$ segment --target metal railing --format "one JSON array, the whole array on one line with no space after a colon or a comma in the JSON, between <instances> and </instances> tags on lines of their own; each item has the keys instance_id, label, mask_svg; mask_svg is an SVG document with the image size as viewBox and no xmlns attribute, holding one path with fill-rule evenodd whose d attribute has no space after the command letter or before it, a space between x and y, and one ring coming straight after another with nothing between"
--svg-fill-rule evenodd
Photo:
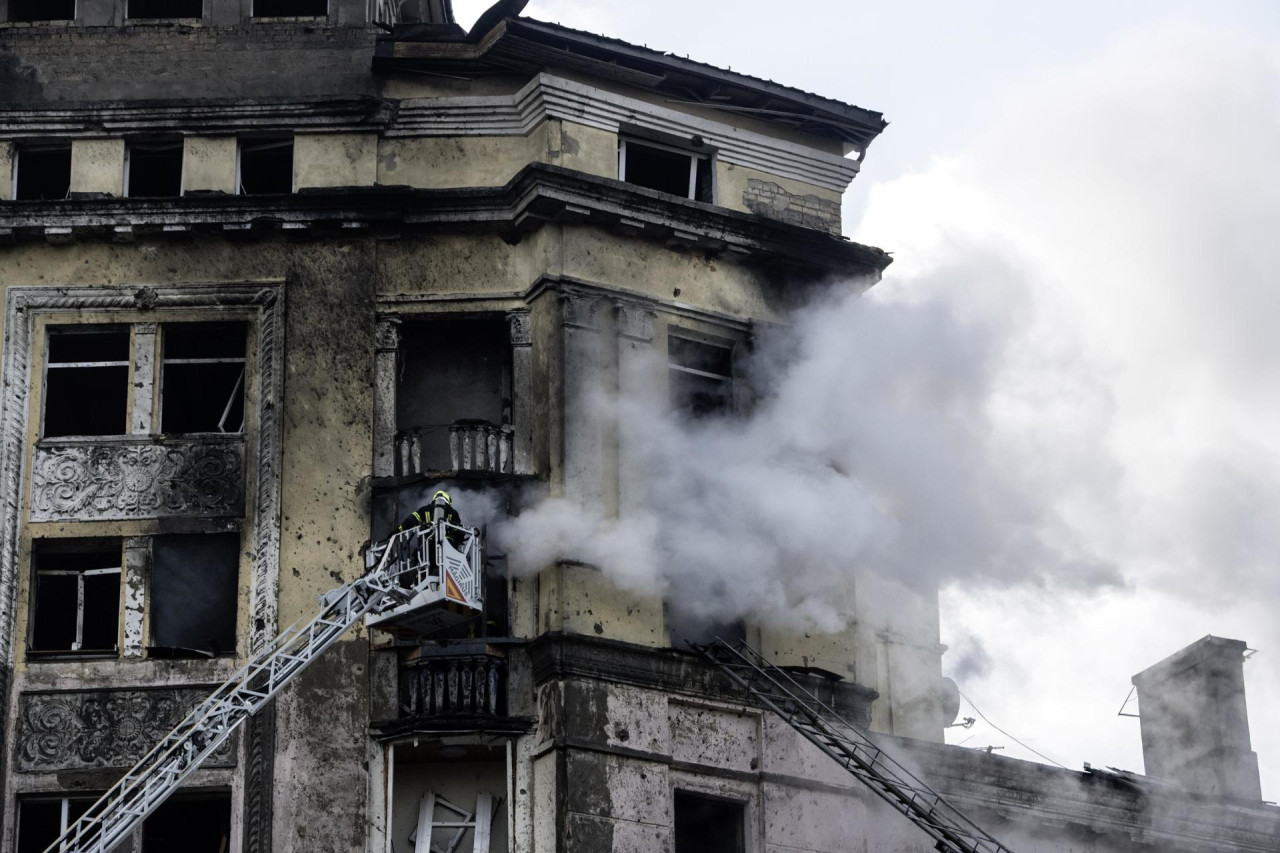
<instances>
[{"instance_id":1,"label":"metal railing","mask_svg":"<svg viewBox=\"0 0 1280 853\"><path fill-rule=\"evenodd\" d=\"M369 17L370 22L391 26L400 23L400 0L370 0Z\"/></svg>"},{"instance_id":2,"label":"metal railing","mask_svg":"<svg viewBox=\"0 0 1280 853\"><path fill-rule=\"evenodd\" d=\"M448 426L449 471L471 471L493 473L513 473L513 428L507 424L501 426L479 420L459 420ZM409 476L433 472L430 460L424 460L429 435L440 427L418 427L397 432L395 452L398 476Z\"/></svg>"},{"instance_id":3,"label":"metal railing","mask_svg":"<svg viewBox=\"0 0 1280 853\"><path fill-rule=\"evenodd\" d=\"M498 717L506 716L507 662L503 657L487 654L424 657L401 664L399 675L399 692L400 714L402 718L417 718L471 715Z\"/></svg>"}]
</instances>

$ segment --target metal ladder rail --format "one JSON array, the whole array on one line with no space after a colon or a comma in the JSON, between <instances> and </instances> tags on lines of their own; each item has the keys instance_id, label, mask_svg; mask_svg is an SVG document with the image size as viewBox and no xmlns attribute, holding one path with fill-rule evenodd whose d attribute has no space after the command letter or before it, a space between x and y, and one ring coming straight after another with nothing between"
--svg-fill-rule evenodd
<instances>
[{"instance_id":1,"label":"metal ladder rail","mask_svg":"<svg viewBox=\"0 0 1280 853\"><path fill-rule=\"evenodd\" d=\"M260 709L293 678L367 613L391 608L425 589L431 578L421 576L416 584L402 588L398 583L401 572L388 571L398 551L388 546L377 565L362 577L321 597L325 608L308 622L304 619L284 631L202 702L78 819L44 853L107 853L168 798L199 765L226 741L242 722ZM427 532L410 531L392 538L415 536L425 541L434 537L434 527Z\"/></svg>"},{"instance_id":2,"label":"metal ladder rail","mask_svg":"<svg viewBox=\"0 0 1280 853\"><path fill-rule=\"evenodd\" d=\"M699 651L734 681L868 787L884 801L911 820L937 842L937 849L959 853L1013 853L1009 849L979 827L945 799L895 760L831 707L781 669L775 666L744 642L732 645L718 638L709 645L698 647Z\"/></svg>"}]
</instances>

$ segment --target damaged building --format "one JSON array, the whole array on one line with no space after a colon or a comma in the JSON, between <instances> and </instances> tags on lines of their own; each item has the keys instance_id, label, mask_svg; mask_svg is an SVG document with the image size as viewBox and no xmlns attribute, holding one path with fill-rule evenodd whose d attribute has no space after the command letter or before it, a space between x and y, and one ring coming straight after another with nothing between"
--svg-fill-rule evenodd
<instances>
[{"instance_id":1,"label":"damaged building","mask_svg":"<svg viewBox=\"0 0 1280 853\"><path fill-rule=\"evenodd\" d=\"M506 515L553 494L624 516L632 504L617 425L592 400L599 383L666 388L672 405L696 418L746 407L742 368L758 328L785 322L802 295L833 281L875 281L891 261L886 252L841 238L841 199L885 122L878 113L673 55L523 17L520 0L501 0L465 32L442 0L0 0L0 287L4 288L0 554L0 849L42 851L188 712L284 629L315 612L317 596L364 573L363 546L384 538L438 486ZM219 747L118 850L254 853L277 850L748 853L933 850L926 835L709 662L684 646L662 598L622 591L598 567L566 559L530 576L508 576L503 553L488 551L483 616L430 641L358 626ZM791 634L748 623L725 627L856 724L1005 845L1016 851L1278 851L1280 811L1262 802L1243 695L1243 643L1208 637L1137 676L1148 774L1062 770L943 745L957 708L943 673L936 593L859 575L848 592L849 629L834 635Z\"/></svg>"}]
</instances>

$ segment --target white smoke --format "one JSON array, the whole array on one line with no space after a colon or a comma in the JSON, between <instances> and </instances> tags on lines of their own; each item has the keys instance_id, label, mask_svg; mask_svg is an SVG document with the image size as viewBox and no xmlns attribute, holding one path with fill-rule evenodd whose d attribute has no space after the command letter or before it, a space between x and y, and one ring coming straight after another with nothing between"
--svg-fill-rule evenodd
<instances>
[{"instance_id":1,"label":"white smoke","mask_svg":"<svg viewBox=\"0 0 1280 853\"><path fill-rule=\"evenodd\" d=\"M1096 586L1121 582L1117 570L1083 544L1068 519L1071 497L1060 488L1065 469L1078 472L1084 437L1003 422L1001 409L1019 405L1025 373L1006 369L1036 323L1020 294L1017 271L991 276L994 259L983 256L949 267L934 299L911 300L864 297L859 282L833 284L826 298L797 312L791 325L761 336L748 372L759 398L746 416L691 422L666 406L663 386L626 398L599 392L594 403L620 430L623 490L634 498L616 520L565 499L548 500L497 531L517 573L535 571L559 559L578 559L601 567L629 591L661 594L690 615L717 621L737 619L802 630L837 631L852 617L845 603L857 571L875 571L909 585L929 586L958 579L1000 584L1027 581ZM637 375L663 375L654 365L641 365ZM983 272L981 291L967 284ZM1089 483L1108 484L1109 477L1088 476Z\"/></svg>"}]
</instances>

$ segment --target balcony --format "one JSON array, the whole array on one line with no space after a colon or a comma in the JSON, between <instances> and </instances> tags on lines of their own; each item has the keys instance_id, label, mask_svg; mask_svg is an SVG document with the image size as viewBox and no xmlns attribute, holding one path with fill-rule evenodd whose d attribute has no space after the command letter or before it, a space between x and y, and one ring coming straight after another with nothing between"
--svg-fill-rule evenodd
<instances>
[{"instance_id":1,"label":"balcony","mask_svg":"<svg viewBox=\"0 0 1280 853\"><path fill-rule=\"evenodd\" d=\"M401 662L399 673L399 715L401 719L419 720L445 718L505 718L507 714L507 696L508 670L505 656L491 652L471 654L439 654L422 649L416 658Z\"/></svg>"},{"instance_id":2,"label":"balcony","mask_svg":"<svg viewBox=\"0 0 1280 853\"><path fill-rule=\"evenodd\" d=\"M507 474L513 473L513 428L508 425L500 426L481 420L459 420L448 426L448 450L450 471ZM434 440L439 427L420 427L397 431L395 452L396 472L397 476L413 476L440 470L432 465L430 452L424 454L424 450Z\"/></svg>"}]
</instances>

